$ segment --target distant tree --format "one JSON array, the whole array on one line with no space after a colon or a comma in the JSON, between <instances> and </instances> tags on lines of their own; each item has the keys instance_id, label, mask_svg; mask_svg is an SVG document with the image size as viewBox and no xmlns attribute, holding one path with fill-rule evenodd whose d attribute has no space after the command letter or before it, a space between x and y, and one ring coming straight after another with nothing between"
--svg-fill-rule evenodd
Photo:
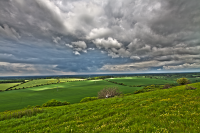
<instances>
[{"instance_id":1,"label":"distant tree","mask_svg":"<svg viewBox=\"0 0 200 133\"><path fill-rule=\"evenodd\" d=\"M184 85L189 83L189 80L186 78L181 78L177 80L177 83L180 85Z\"/></svg>"}]
</instances>

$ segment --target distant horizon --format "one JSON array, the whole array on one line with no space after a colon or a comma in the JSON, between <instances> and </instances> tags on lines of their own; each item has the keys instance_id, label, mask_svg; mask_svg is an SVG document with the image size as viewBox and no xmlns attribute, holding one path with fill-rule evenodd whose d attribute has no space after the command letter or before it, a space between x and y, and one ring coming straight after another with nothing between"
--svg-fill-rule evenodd
<instances>
[{"instance_id":1,"label":"distant horizon","mask_svg":"<svg viewBox=\"0 0 200 133\"><path fill-rule=\"evenodd\" d=\"M108 74L104 73L96 73L82 74L66 75L18 75L12 76L14 75L8 76L0 76L1 77L46 77L51 76L49 77L54 76L79 76L83 75L83 76L98 75L133 75L142 74L140 75L145 74L169 74L167 73L171 74L176 73L176 74L181 73L200 73L200 70L199 72L195 71L184 71L182 72L178 71L174 72L170 72L166 71L167 72L145 72L141 73L143 72L137 73L106 73Z\"/></svg>"}]
</instances>

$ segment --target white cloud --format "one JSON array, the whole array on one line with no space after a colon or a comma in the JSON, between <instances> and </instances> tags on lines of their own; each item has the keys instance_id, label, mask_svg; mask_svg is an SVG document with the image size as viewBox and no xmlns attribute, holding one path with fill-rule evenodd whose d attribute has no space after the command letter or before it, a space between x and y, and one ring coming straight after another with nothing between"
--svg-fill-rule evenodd
<instances>
[{"instance_id":1,"label":"white cloud","mask_svg":"<svg viewBox=\"0 0 200 133\"><path fill-rule=\"evenodd\" d=\"M187 69L185 70L190 69L196 69L200 70L200 63L196 63L188 64L190 63L185 63L181 65L179 65L167 66L163 66L163 69L168 70L174 70Z\"/></svg>"},{"instance_id":2,"label":"white cloud","mask_svg":"<svg viewBox=\"0 0 200 133\"><path fill-rule=\"evenodd\" d=\"M138 56L131 56L130 59L136 60L140 60L140 57Z\"/></svg>"},{"instance_id":3,"label":"white cloud","mask_svg":"<svg viewBox=\"0 0 200 133\"><path fill-rule=\"evenodd\" d=\"M130 71L135 70L133 71L138 70L148 70L152 67L160 67L164 66L168 65L167 66L180 64L184 62L180 61L164 61L160 62L162 61L150 60L152 61L144 61L132 63L121 64L111 65L104 65L101 69L101 70L116 71Z\"/></svg>"},{"instance_id":4,"label":"white cloud","mask_svg":"<svg viewBox=\"0 0 200 133\"><path fill-rule=\"evenodd\" d=\"M86 50L95 50L95 48L89 48Z\"/></svg>"},{"instance_id":5,"label":"white cloud","mask_svg":"<svg viewBox=\"0 0 200 133\"><path fill-rule=\"evenodd\" d=\"M110 37L107 39L107 40L103 38L101 39L96 39L92 42L97 46L95 47L101 48L105 48L107 50L110 48L121 48L122 44L117 41L117 40Z\"/></svg>"},{"instance_id":6,"label":"white cloud","mask_svg":"<svg viewBox=\"0 0 200 133\"><path fill-rule=\"evenodd\" d=\"M60 40L61 42L61 38L59 37L52 37L54 43L58 44L59 42Z\"/></svg>"},{"instance_id":7,"label":"white cloud","mask_svg":"<svg viewBox=\"0 0 200 133\"><path fill-rule=\"evenodd\" d=\"M73 46L69 44L65 44L67 47L72 48L73 48Z\"/></svg>"},{"instance_id":8,"label":"white cloud","mask_svg":"<svg viewBox=\"0 0 200 133\"><path fill-rule=\"evenodd\" d=\"M81 54L77 51L72 52L76 55L80 55Z\"/></svg>"},{"instance_id":9,"label":"white cloud","mask_svg":"<svg viewBox=\"0 0 200 133\"><path fill-rule=\"evenodd\" d=\"M86 38L89 39L104 38L110 37L108 36L111 35L111 30L107 28L95 28L91 30L89 34Z\"/></svg>"},{"instance_id":10,"label":"white cloud","mask_svg":"<svg viewBox=\"0 0 200 133\"><path fill-rule=\"evenodd\" d=\"M1 75L5 75L6 76L11 75L9 76L18 75L40 75L41 73L44 74L50 74L48 73L54 74L58 73L67 74L67 73L60 71L55 70L55 67L56 69L57 65L52 65L38 64L34 64L18 63L12 63L4 62L0 62L0 71Z\"/></svg>"},{"instance_id":11,"label":"white cloud","mask_svg":"<svg viewBox=\"0 0 200 133\"><path fill-rule=\"evenodd\" d=\"M80 41L76 42L72 42L73 47L76 48L86 49L87 47L86 43L83 41Z\"/></svg>"}]
</instances>

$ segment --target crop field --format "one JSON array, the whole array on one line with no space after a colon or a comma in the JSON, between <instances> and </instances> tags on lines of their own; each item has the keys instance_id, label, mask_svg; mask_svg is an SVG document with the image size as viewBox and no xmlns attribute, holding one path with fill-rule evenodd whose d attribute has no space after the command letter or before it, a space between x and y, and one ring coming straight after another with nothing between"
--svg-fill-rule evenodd
<instances>
[{"instance_id":1,"label":"crop field","mask_svg":"<svg viewBox=\"0 0 200 133\"><path fill-rule=\"evenodd\" d=\"M59 81L56 79L41 79L37 80L33 80L20 85L14 88L17 88L15 89L24 88L22 87L26 88L35 86L49 84L56 83ZM84 80L82 79L69 78L67 79L59 79L61 83L62 82L73 81L80 80Z\"/></svg>"},{"instance_id":2,"label":"crop field","mask_svg":"<svg viewBox=\"0 0 200 133\"><path fill-rule=\"evenodd\" d=\"M0 104L1 106L0 111L11 110L20 109L28 106L29 105L33 106L37 105L41 105L51 99L55 99L61 101L66 101L72 103L76 103L80 102L81 99L85 97L90 97L97 96L98 92L107 86L108 87L113 87L115 86L119 88L121 92L126 93L132 93L137 90L143 88L141 87L132 87L119 85L111 83L106 81L100 80L91 80L87 81L81 81L67 82L63 83L46 85L42 86L34 87L23 89L15 90L0 92ZM48 80L46 81L50 81L52 80Z\"/></svg>"},{"instance_id":3,"label":"crop field","mask_svg":"<svg viewBox=\"0 0 200 133\"><path fill-rule=\"evenodd\" d=\"M175 83L177 82L172 79L164 80L166 79L159 79L151 78L153 79L149 78L144 78L138 77L140 78L136 77L125 77L121 78L110 78L105 80L113 81L119 83L124 83L126 85L145 85L160 84L165 84L170 83L168 84Z\"/></svg>"},{"instance_id":4,"label":"crop field","mask_svg":"<svg viewBox=\"0 0 200 133\"><path fill-rule=\"evenodd\" d=\"M0 86L0 90L5 90L10 87L20 84L21 83L1 83Z\"/></svg>"},{"instance_id":5,"label":"crop field","mask_svg":"<svg viewBox=\"0 0 200 133\"><path fill-rule=\"evenodd\" d=\"M194 90L186 90L184 85L175 87L168 89L156 90L151 92L147 92L139 94L135 94L127 96L119 96L112 98L105 99L101 99L84 103L79 103L70 105L54 107L49 107L41 109L33 114L34 110L32 109L24 110L28 113L23 116L24 117L19 116L16 118L9 117L11 113L16 114L16 112L22 112L23 110L10 111L6 112L0 112L0 119L6 116L6 120L0 121L0 132L35 132L39 133L48 132L56 132L60 133L69 132L76 132L81 133L85 132L98 133L105 132L112 133L110 132L117 133L115 132L123 133L127 132L132 133L137 133L142 132L147 133L152 132L156 133L160 132L165 133L198 133L200 130L199 124L200 122L200 101L199 103L200 97L200 83L195 83L193 84L188 84L198 89ZM88 82L88 86L94 84L94 82Z\"/></svg>"}]
</instances>

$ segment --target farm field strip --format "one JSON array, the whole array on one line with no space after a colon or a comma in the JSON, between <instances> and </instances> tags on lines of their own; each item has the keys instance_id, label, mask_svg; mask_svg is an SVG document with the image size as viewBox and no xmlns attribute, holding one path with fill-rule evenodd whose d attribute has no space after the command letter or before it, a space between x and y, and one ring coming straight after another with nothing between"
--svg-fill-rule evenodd
<instances>
[{"instance_id":1,"label":"farm field strip","mask_svg":"<svg viewBox=\"0 0 200 133\"><path fill-rule=\"evenodd\" d=\"M24 88L22 87L27 88L39 85L43 85L48 84L56 83L59 81L56 79L41 79L37 80L33 80L20 85L14 88L17 88L15 89ZM82 80L84 79L75 79L71 78L73 79L70 78L68 79L60 79L59 78L60 82L66 82L71 81Z\"/></svg>"},{"instance_id":2,"label":"farm field strip","mask_svg":"<svg viewBox=\"0 0 200 133\"><path fill-rule=\"evenodd\" d=\"M1 83L0 86L0 90L5 90L10 87L20 84L21 83Z\"/></svg>"},{"instance_id":3,"label":"farm field strip","mask_svg":"<svg viewBox=\"0 0 200 133\"><path fill-rule=\"evenodd\" d=\"M159 84L176 83L176 81L170 80L159 79L151 78L153 79L149 78L139 78L135 77L131 78L132 77L129 77L125 78L111 78L113 79L109 78L105 80L112 81L119 83L124 83L126 85L146 85Z\"/></svg>"}]
</instances>

